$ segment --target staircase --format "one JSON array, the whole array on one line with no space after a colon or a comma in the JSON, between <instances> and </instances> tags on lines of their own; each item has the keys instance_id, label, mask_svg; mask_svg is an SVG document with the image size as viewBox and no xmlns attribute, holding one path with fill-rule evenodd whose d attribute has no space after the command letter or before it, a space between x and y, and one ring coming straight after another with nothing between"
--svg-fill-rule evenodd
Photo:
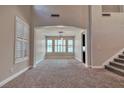
<instances>
[{"instance_id":1,"label":"staircase","mask_svg":"<svg viewBox=\"0 0 124 93\"><path fill-rule=\"evenodd\" d=\"M121 54L117 56L119 57L112 59L114 60L108 63L110 64L106 65L105 64L105 69L109 70L110 71L119 75L124 76L124 52Z\"/></svg>"}]
</instances>

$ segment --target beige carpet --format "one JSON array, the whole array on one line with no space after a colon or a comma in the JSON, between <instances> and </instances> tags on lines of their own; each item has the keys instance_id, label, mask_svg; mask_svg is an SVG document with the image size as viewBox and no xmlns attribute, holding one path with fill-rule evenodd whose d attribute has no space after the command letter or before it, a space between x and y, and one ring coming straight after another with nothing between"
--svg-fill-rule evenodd
<instances>
[{"instance_id":1,"label":"beige carpet","mask_svg":"<svg viewBox=\"0 0 124 93\"><path fill-rule=\"evenodd\" d=\"M114 74L110 72L103 69L91 69L85 68L83 64L82 63L75 60L46 60L41 63L36 68L29 70L15 79L3 86L5 88L45 88L43 87L48 88L79 88L88 87L86 88L92 87L90 88L99 87L124 87L124 78Z\"/></svg>"}]
</instances>

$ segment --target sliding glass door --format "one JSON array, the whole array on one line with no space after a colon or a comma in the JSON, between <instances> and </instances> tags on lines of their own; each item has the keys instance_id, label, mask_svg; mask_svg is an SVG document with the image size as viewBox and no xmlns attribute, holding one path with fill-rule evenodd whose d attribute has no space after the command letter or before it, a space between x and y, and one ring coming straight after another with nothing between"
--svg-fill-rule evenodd
<instances>
[{"instance_id":1,"label":"sliding glass door","mask_svg":"<svg viewBox=\"0 0 124 93\"><path fill-rule=\"evenodd\" d=\"M58 55L58 53L62 54L63 53L70 54L74 54L74 37L70 36L67 36L59 38L54 36L55 37L50 36L46 38L46 44L47 50L46 50L48 55L49 52L49 54L54 53L54 54L57 53Z\"/></svg>"}]
</instances>

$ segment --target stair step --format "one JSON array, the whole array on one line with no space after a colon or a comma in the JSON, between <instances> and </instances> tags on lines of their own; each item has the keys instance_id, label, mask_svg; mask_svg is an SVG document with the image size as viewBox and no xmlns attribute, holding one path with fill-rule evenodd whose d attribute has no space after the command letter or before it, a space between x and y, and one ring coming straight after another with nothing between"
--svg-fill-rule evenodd
<instances>
[{"instance_id":1,"label":"stair step","mask_svg":"<svg viewBox=\"0 0 124 93\"><path fill-rule=\"evenodd\" d=\"M117 57L124 59L124 55L120 55Z\"/></svg>"},{"instance_id":2,"label":"stair step","mask_svg":"<svg viewBox=\"0 0 124 93\"><path fill-rule=\"evenodd\" d=\"M123 69L124 71L124 64L122 63L114 62L110 62L109 64L114 67L121 69Z\"/></svg>"},{"instance_id":3,"label":"stair step","mask_svg":"<svg viewBox=\"0 0 124 93\"><path fill-rule=\"evenodd\" d=\"M110 65L105 65L105 69L109 70L110 71L119 75L124 76L124 70L114 67Z\"/></svg>"},{"instance_id":4,"label":"stair step","mask_svg":"<svg viewBox=\"0 0 124 93\"><path fill-rule=\"evenodd\" d=\"M123 53L124 55L124 52L122 52Z\"/></svg>"},{"instance_id":5,"label":"stair step","mask_svg":"<svg viewBox=\"0 0 124 93\"><path fill-rule=\"evenodd\" d=\"M115 62L124 63L124 59L118 58L114 58L114 60Z\"/></svg>"}]
</instances>

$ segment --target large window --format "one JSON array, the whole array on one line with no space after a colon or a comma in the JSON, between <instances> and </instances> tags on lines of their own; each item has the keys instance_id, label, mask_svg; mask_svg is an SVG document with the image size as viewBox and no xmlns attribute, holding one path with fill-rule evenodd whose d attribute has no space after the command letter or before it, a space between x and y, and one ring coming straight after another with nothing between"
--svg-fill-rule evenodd
<instances>
[{"instance_id":1,"label":"large window","mask_svg":"<svg viewBox=\"0 0 124 93\"><path fill-rule=\"evenodd\" d=\"M47 45L46 43L47 47L47 53L73 53L74 51L74 37L72 38L71 36L70 38L68 37L59 38L55 37L48 37L47 40Z\"/></svg>"}]
</instances>

